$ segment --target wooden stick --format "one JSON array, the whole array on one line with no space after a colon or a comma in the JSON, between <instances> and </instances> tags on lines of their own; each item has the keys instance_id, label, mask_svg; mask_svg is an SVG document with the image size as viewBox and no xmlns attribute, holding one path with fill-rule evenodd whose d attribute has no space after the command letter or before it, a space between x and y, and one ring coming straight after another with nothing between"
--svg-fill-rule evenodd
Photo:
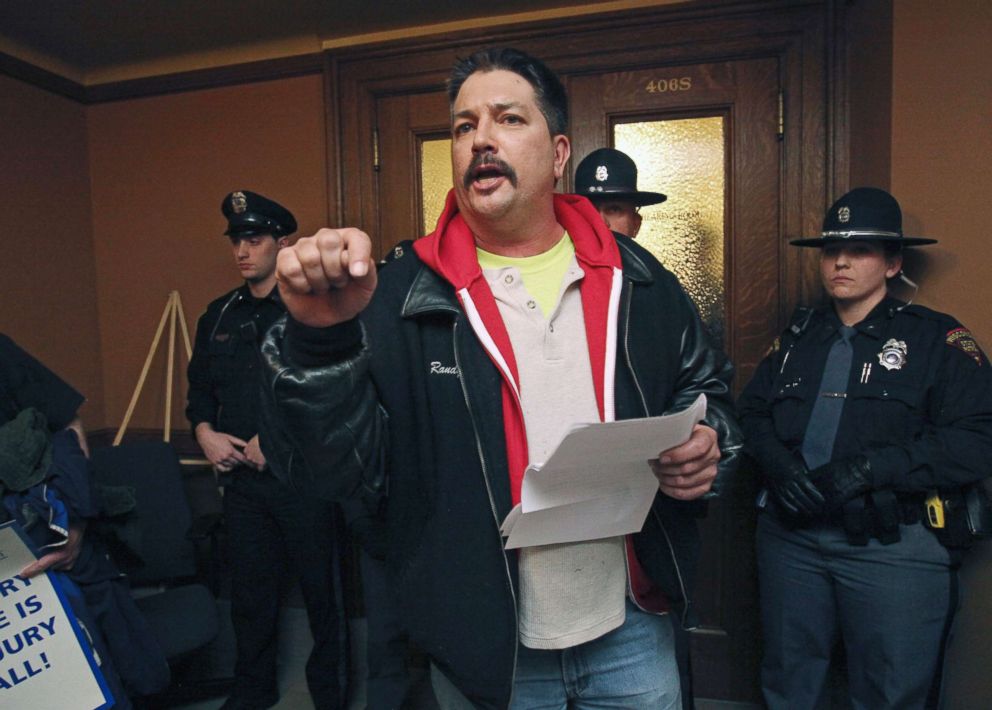
<instances>
[{"instance_id":1,"label":"wooden stick","mask_svg":"<svg viewBox=\"0 0 992 710\"><path fill-rule=\"evenodd\" d=\"M185 457L178 459L181 466L212 466L211 462L207 459L203 457Z\"/></svg>"},{"instance_id":2,"label":"wooden stick","mask_svg":"<svg viewBox=\"0 0 992 710\"><path fill-rule=\"evenodd\" d=\"M191 360L192 354L192 348L186 319L181 299L180 293L175 290L176 301L179 313L181 332L183 336L187 358L187 363Z\"/></svg>"},{"instance_id":3,"label":"wooden stick","mask_svg":"<svg viewBox=\"0 0 992 710\"><path fill-rule=\"evenodd\" d=\"M140 375L124 418L120 426L113 442L113 446L119 446L128 425L148 373L153 356L157 349L164 326L168 315L170 311L171 299L167 302Z\"/></svg>"},{"instance_id":4,"label":"wooden stick","mask_svg":"<svg viewBox=\"0 0 992 710\"><path fill-rule=\"evenodd\" d=\"M172 291L169 297L170 309L170 330L168 342L167 371L164 425L163 434L163 441L168 443L171 439L171 426L173 379L173 373L175 361L175 348L177 305L177 291Z\"/></svg>"}]
</instances>

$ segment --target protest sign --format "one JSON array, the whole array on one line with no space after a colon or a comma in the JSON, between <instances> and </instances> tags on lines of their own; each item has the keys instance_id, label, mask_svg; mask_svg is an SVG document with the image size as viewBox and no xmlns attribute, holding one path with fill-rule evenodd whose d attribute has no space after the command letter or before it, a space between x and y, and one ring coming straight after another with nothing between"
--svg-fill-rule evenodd
<instances>
[{"instance_id":1,"label":"protest sign","mask_svg":"<svg viewBox=\"0 0 992 710\"><path fill-rule=\"evenodd\" d=\"M36 559L21 529L14 522L0 525L0 707L69 710L95 710L112 707L113 700L93 657L90 646L67 602L58 581L46 573L26 580L17 573Z\"/></svg>"}]
</instances>

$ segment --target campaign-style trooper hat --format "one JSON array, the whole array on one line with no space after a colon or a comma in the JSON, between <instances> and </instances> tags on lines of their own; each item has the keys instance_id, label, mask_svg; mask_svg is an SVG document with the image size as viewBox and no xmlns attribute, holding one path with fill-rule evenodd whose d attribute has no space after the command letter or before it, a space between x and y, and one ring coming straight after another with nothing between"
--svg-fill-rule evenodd
<instances>
[{"instance_id":1,"label":"campaign-style trooper hat","mask_svg":"<svg viewBox=\"0 0 992 710\"><path fill-rule=\"evenodd\" d=\"M936 239L917 237L907 237L903 236L901 209L896 199L885 190L869 187L862 187L851 190L835 202L825 214L821 237L790 240L791 245L806 247L821 247L827 244L849 240L872 241L882 243L897 243L903 246L917 246L937 243Z\"/></svg>"},{"instance_id":2,"label":"campaign-style trooper hat","mask_svg":"<svg viewBox=\"0 0 992 710\"><path fill-rule=\"evenodd\" d=\"M276 238L290 235L296 231L297 223L291 212L274 201L251 191L243 190L230 193L224 199L221 206L222 213L228 221L228 229L223 233L232 238L237 238L264 235L270 235Z\"/></svg>"},{"instance_id":3,"label":"campaign-style trooper hat","mask_svg":"<svg viewBox=\"0 0 992 710\"><path fill-rule=\"evenodd\" d=\"M637 191L637 167L631 158L619 150L608 148L594 150L578 164L575 176L575 193L589 198L595 202L597 198L621 199L632 202L636 206L657 204L665 201L668 197L662 193Z\"/></svg>"}]
</instances>

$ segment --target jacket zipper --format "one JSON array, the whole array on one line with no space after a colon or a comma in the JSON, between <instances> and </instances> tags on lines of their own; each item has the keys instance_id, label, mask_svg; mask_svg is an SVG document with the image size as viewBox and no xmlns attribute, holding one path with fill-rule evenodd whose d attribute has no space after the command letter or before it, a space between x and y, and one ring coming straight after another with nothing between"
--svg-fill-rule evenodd
<instances>
[{"instance_id":1,"label":"jacket zipper","mask_svg":"<svg viewBox=\"0 0 992 710\"><path fill-rule=\"evenodd\" d=\"M625 360L642 405L644 415L648 416L650 412L643 390L639 383L630 355L628 338L629 334L630 306L631 300L630 288L629 284L624 295L624 322L623 339ZM653 506L651 512L663 534L672 560L683 596L684 601L683 612L680 619L681 627L685 627L690 602L672 542L665 526ZM628 574L628 584L631 599L638 608L647 613L653 613L642 608L630 587L630 579ZM627 553L625 545L625 557Z\"/></svg>"},{"instance_id":2,"label":"jacket zipper","mask_svg":"<svg viewBox=\"0 0 992 710\"><path fill-rule=\"evenodd\" d=\"M464 400L472 423L478 455L494 521L496 525L498 539L502 541L502 534L500 530L500 523L490 483L490 479L479 435L476 417L472 413L472 409L465 383L465 372L462 367L457 342L458 322L456 318L453 328L453 350ZM513 651L513 670L511 676L510 698L508 706L512 706L518 651L519 627L519 618L518 605L506 552L501 543L501 552L503 556L508 586L513 604L515 628Z\"/></svg>"}]
</instances>

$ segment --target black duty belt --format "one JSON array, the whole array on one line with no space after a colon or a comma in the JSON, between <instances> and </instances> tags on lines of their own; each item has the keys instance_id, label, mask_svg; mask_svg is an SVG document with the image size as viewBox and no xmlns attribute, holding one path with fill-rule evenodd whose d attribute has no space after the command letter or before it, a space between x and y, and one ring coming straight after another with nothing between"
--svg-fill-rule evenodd
<instances>
[{"instance_id":1,"label":"black duty belt","mask_svg":"<svg viewBox=\"0 0 992 710\"><path fill-rule=\"evenodd\" d=\"M900 538L899 526L921 523L925 494L898 494L892 491L874 491L848 501L841 509L832 512L825 517L807 518L795 518L784 513L779 506L771 506L774 516L785 526L791 528L806 528L822 525L843 529L851 545L866 545L872 537L885 544L897 542Z\"/></svg>"}]
</instances>

